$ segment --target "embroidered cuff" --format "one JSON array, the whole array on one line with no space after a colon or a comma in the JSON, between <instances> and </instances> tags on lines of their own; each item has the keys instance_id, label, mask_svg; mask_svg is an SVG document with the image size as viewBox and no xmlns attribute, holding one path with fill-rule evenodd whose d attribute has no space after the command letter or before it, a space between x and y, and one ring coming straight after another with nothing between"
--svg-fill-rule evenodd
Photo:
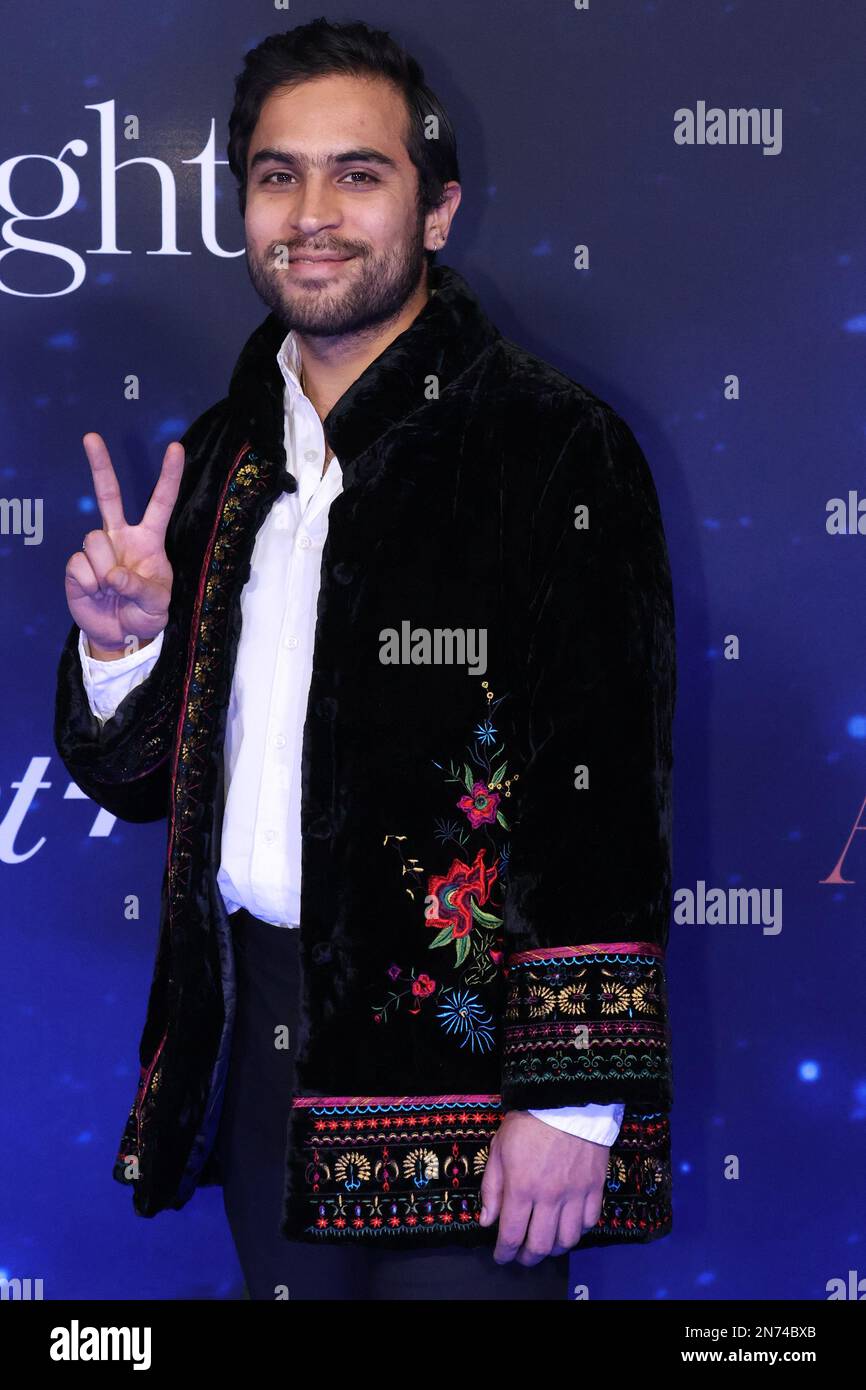
<instances>
[{"instance_id":1,"label":"embroidered cuff","mask_svg":"<svg viewBox=\"0 0 866 1390\"><path fill-rule=\"evenodd\" d=\"M647 942L614 942L530 950L510 955L508 962L508 989L504 1013L502 1061L502 1096L504 1109L524 1109L619 1101L649 1111L665 1111L673 1103L670 1043L662 946Z\"/></svg>"}]
</instances>

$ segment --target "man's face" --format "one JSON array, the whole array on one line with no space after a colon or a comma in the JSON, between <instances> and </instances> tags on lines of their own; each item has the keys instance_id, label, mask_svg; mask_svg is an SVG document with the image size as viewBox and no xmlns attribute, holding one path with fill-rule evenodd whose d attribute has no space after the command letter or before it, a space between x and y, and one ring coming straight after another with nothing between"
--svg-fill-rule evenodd
<instances>
[{"instance_id":1,"label":"man's face","mask_svg":"<svg viewBox=\"0 0 866 1390\"><path fill-rule=\"evenodd\" d=\"M245 221L247 264L255 290L283 324L311 337L354 333L394 317L422 280L427 223L417 202L418 174L405 148L408 114L402 96L388 82L330 75L306 81L291 90L275 89L264 103L249 145ZM305 254L340 258L317 262L303 259Z\"/></svg>"}]
</instances>

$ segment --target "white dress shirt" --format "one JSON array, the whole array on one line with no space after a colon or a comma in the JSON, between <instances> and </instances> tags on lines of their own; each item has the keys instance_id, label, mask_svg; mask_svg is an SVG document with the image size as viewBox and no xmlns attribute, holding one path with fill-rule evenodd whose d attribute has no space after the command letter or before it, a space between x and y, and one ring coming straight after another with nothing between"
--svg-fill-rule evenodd
<instances>
[{"instance_id":1,"label":"white dress shirt","mask_svg":"<svg viewBox=\"0 0 866 1390\"><path fill-rule=\"evenodd\" d=\"M217 882L228 913L242 906L277 927L296 928L300 921L301 881L301 751L306 708L311 678L322 551L327 536L329 504L342 490L342 469L333 456L324 472L325 438L320 417L299 384L300 356L293 332L287 333L276 358L285 383L284 441L288 469L297 480L297 491L279 494L258 532L253 547L250 576L241 593L241 627L227 715L224 749L225 802ZM124 697L149 674L160 654L162 634L138 651L111 662L92 658L83 632L78 637L84 684L92 711L101 723L110 718ZM623 1117L623 1104L591 1105L528 1112L565 1131L607 1146L615 1142Z\"/></svg>"}]
</instances>

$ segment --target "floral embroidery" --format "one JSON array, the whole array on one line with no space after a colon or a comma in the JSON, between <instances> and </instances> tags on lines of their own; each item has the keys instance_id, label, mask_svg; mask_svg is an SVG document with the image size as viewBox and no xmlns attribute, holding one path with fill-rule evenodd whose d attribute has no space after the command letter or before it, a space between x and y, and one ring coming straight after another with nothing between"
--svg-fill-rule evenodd
<instances>
[{"instance_id":1,"label":"floral embroidery","mask_svg":"<svg viewBox=\"0 0 866 1390\"><path fill-rule=\"evenodd\" d=\"M400 856L406 892L414 904L424 894L424 924L435 933L426 948L431 951L448 951L450 957L436 972L392 963L386 971L391 987L384 1002L373 1005L373 1021L381 1024L406 1001L409 1016L418 1016L428 1001L445 1033L462 1048L484 1052L494 1048L496 1021L477 990L504 976L504 941L501 905L508 865L508 846L502 835L511 828L502 808L520 774L508 775L508 762L493 717L504 696L496 699L487 681L483 681L488 716L475 726L465 757L444 765L434 761L446 783L456 783L464 793L453 802L463 814L461 821L442 817L433 821L436 840L454 846L450 866L429 874L407 850L406 836L388 833L384 839Z\"/></svg>"},{"instance_id":2,"label":"floral embroidery","mask_svg":"<svg viewBox=\"0 0 866 1390\"><path fill-rule=\"evenodd\" d=\"M473 828L477 828L481 824L488 823L497 819L500 796L499 792L491 792L483 781L477 781L473 785L469 794L462 797L457 802L458 807L466 812Z\"/></svg>"},{"instance_id":3,"label":"floral embroidery","mask_svg":"<svg viewBox=\"0 0 866 1390\"><path fill-rule=\"evenodd\" d=\"M459 1035L462 1047L469 1044L472 1050L487 1051L493 1048L495 1023L491 1015L479 1003L478 996L456 989L448 989L443 996L445 1002L440 1006L439 1017L447 1033Z\"/></svg>"},{"instance_id":4,"label":"floral embroidery","mask_svg":"<svg viewBox=\"0 0 866 1390\"><path fill-rule=\"evenodd\" d=\"M429 883L428 906L426 914L427 925L439 929L439 936L430 944L433 949L449 942L463 940L472 929L474 914L481 905L488 901L490 890L498 875L496 867L485 868L484 861L485 848L480 848L471 867L455 858L446 876L431 876ZM500 920L491 914L479 914L479 919L500 926ZM462 948L458 943L457 964L461 963L469 946L466 942Z\"/></svg>"}]
</instances>

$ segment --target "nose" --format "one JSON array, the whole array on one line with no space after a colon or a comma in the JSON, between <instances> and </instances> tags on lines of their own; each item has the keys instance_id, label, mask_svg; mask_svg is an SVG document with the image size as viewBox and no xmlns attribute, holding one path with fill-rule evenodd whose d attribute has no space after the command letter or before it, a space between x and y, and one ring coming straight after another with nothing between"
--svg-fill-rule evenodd
<instances>
[{"instance_id":1,"label":"nose","mask_svg":"<svg viewBox=\"0 0 866 1390\"><path fill-rule=\"evenodd\" d=\"M292 222L298 233L308 237L313 236L325 229L338 227L342 220L339 203L339 196L328 177L323 175L311 175L304 179L292 209Z\"/></svg>"}]
</instances>

